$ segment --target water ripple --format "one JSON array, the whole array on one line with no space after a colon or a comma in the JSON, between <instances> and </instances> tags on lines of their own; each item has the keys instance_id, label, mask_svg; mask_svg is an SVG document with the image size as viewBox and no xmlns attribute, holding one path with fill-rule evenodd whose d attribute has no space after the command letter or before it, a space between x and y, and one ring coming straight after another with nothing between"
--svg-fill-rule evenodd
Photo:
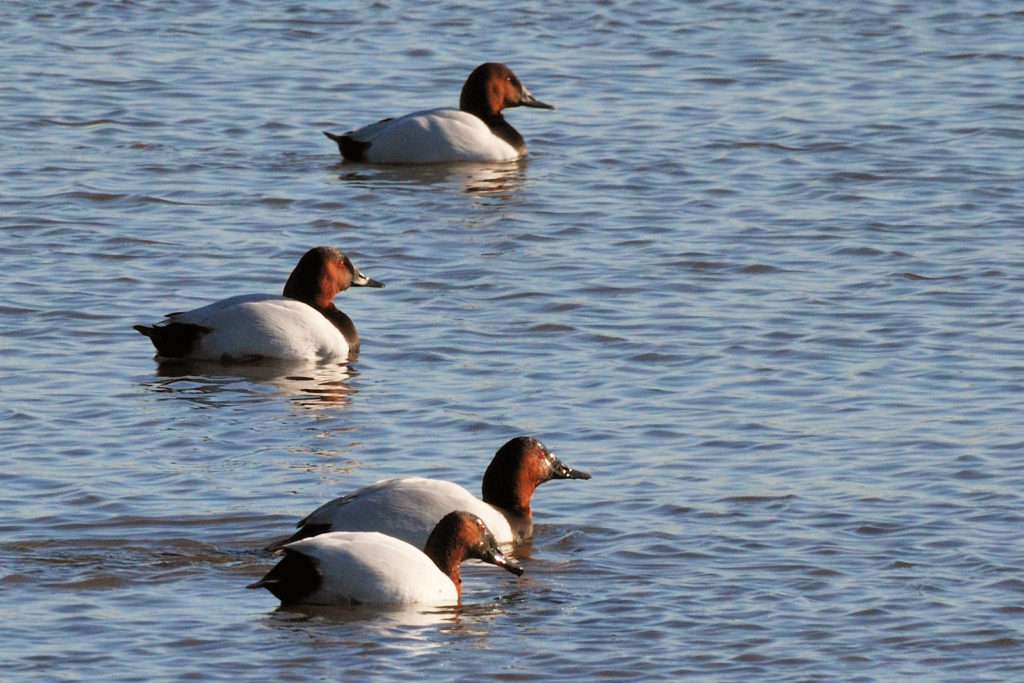
<instances>
[{"instance_id":1,"label":"water ripple","mask_svg":"<svg viewBox=\"0 0 1024 683\"><path fill-rule=\"evenodd\" d=\"M565 7L527 3L511 13L451 3L281 7L174 0L159 5L76 3L58 11L10 2L0 10L9 78L0 88L6 128L0 343L4 355L3 592L19 609L0 650L10 676L102 678L129 656L137 678L408 676L562 677L873 680L896 677L1019 678L1019 541L1024 360L1019 350L1020 98L1019 12L991 5L674 3ZM414 473L456 480L473 490L496 447L514 433L534 433L593 481L545 483L533 498L538 536L520 554L528 572L519 580L468 567L465 605L442 611L280 611L264 592L242 589L275 561L263 549L319 503L383 477ZM361 357L344 367L159 363L131 324L244 291L278 292L298 253L317 244L336 244L389 287L373 298L349 291L337 299L363 336ZM348 167L321 133L420 108L455 104L467 70L486 59L503 59L554 112L506 111L531 148L523 162L399 168ZM533 37L494 53L495 26Z\"/></svg>"}]
</instances>

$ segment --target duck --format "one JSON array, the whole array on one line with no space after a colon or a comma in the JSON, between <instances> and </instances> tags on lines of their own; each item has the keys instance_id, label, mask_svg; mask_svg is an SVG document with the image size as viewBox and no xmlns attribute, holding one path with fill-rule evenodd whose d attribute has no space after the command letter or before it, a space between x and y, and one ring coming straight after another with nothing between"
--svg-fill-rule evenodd
<instances>
[{"instance_id":1,"label":"duck","mask_svg":"<svg viewBox=\"0 0 1024 683\"><path fill-rule=\"evenodd\" d=\"M334 296L351 286L379 288L385 285L368 277L356 268L345 253L334 247L318 246L309 250L301 257L284 286L283 295L253 294L234 296L193 310L168 314L165 320L152 326L134 325L134 329L149 338L155 346L158 358L243 362L265 359L300 361L322 361L351 358L358 354L360 339L352 320L332 303Z\"/></svg>"},{"instance_id":2,"label":"duck","mask_svg":"<svg viewBox=\"0 0 1024 683\"><path fill-rule=\"evenodd\" d=\"M291 537L272 548L321 534L339 531L378 531L421 548L430 533L435 519L453 510L465 510L481 518L502 546L510 546L526 540L533 532L531 496L540 484L555 479L591 479L591 474L567 466L539 440L529 436L516 436L498 449L483 476L481 500L454 482L413 476L385 479L325 503L297 523L298 529Z\"/></svg>"},{"instance_id":3,"label":"duck","mask_svg":"<svg viewBox=\"0 0 1024 683\"><path fill-rule=\"evenodd\" d=\"M508 123L501 112L506 108L522 106L552 110L556 108L539 100L526 89L508 66L495 62L488 62L476 67L465 82L461 92L459 108L442 108L419 111L395 118L389 118L340 135L324 131L324 135L336 142L344 160L372 164L417 164L461 161L500 162L519 159L526 154L527 148L524 140L517 130Z\"/></svg>"},{"instance_id":4,"label":"duck","mask_svg":"<svg viewBox=\"0 0 1024 683\"><path fill-rule=\"evenodd\" d=\"M262 578L247 588L266 588L285 605L456 605L461 599L460 563L471 558L499 566L520 577L524 569L501 552L493 535L480 518L460 509L446 514L434 527L421 550L406 542L379 532L332 532L289 543L283 547L283 559Z\"/></svg>"}]
</instances>

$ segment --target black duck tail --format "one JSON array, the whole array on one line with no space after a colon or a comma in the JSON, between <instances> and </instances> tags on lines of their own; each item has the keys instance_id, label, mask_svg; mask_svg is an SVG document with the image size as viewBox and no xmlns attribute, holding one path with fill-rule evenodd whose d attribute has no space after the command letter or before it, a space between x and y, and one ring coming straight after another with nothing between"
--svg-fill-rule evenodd
<instances>
[{"instance_id":1,"label":"black duck tail","mask_svg":"<svg viewBox=\"0 0 1024 683\"><path fill-rule=\"evenodd\" d=\"M341 155L345 160L355 162L366 162L366 151L370 148L370 143L357 141L353 139L348 135L336 135L324 130L324 135L337 143Z\"/></svg>"},{"instance_id":2,"label":"black duck tail","mask_svg":"<svg viewBox=\"0 0 1024 683\"><path fill-rule=\"evenodd\" d=\"M208 333L210 329L199 325L180 323L170 323L166 325L154 326L133 325L133 328L149 338L154 345L159 356L174 358L187 357L191 352L202 336Z\"/></svg>"}]
</instances>

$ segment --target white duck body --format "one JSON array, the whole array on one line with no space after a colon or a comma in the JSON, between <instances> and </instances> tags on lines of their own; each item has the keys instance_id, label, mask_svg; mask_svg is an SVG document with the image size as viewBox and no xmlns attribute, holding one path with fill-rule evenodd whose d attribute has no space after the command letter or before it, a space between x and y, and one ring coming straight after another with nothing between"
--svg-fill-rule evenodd
<instances>
[{"instance_id":1,"label":"white duck body","mask_svg":"<svg viewBox=\"0 0 1024 683\"><path fill-rule=\"evenodd\" d=\"M484 63L473 70L462 88L458 109L446 108L424 110L378 122L341 135L324 131L326 136L338 144L340 155L347 161L360 163L413 164L451 162L499 162L515 160L525 155L528 149L523 138L501 113L505 108L522 106L549 109L554 107L538 100L523 86L511 69L501 63Z\"/></svg>"},{"instance_id":2,"label":"white duck body","mask_svg":"<svg viewBox=\"0 0 1024 683\"><path fill-rule=\"evenodd\" d=\"M494 537L480 518L461 509L442 516L430 533L422 551L403 541L377 532L331 532L285 544L281 561L260 580L248 587L267 589L286 605L401 605L405 604L456 605L461 597L460 563L472 558L501 567L520 577L524 569L503 555Z\"/></svg>"},{"instance_id":3,"label":"white duck body","mask_svg":"<svg viewBox=\"0 0 1024 683\"><path fill-rule=\"evenodd\" d=\"M452 107L420 111L368 125L349 134L353 141L369 144L365 156L365 163L435 163L451 161L495 162L516 160L522 154L506 141L500 138L476 115Z\"/></svg>"},{"instance_id":4,"label":"white duck body","mask_svg":"<svg viewBox=\"0 0 1024 683\"><path fill-rule=\"evenodd\" d=\"M484 473L481 498L477 498L454 482L418 477L405 477L380 481L324 504L298 523L299 530L283 543L332 531L381 531L421 547L431 532L435 519L453 510L465 510L482 519L500 545L506 546L526 539L533 532L531 497L538 485L554 479L589 479L591 474L571 468L561 461L538 440L527 436L517 436L505 443L497 452Z\"/></svg>"},{"instance_id":5,"label":"white duck body","mask_svg":"<svg viewBox=\"0 0 1024 683\"><path fill-rule=\"evenodd\" d=\"M358 353L360 338L352 320L335 306L332 300L338 293L351 287L383 287L382 283L371 279L357 269L346 254L333 247L319 246L308 250L300 259L286 282L281 296L257 294L235 296L189 311L169 314L164 321L152 326L135 325L133 329L150 338L157 351L158 358L180 358L221 361L247 361L262 358L296 361L320 361L353 357Z\"/></svg>"},{"instance_id":6,"label":"white duck body","mask_svg":"<svg viewBox=\"0 0 1024 683\"><path fill-rule=\"evenodd\" d=\"M332 532L292 543L285 547L290 551L298 552L312 559L322 576L322 582L317 590L304 598L303 603L315 605L371 604L393 604L456 605L459 601L459 594L452 580L442 572L428 556L408 543L377 532Z\"/></svg>"},{"instance_id":7,"label":"white duck body","mask_svg":"<svg viewBox=\"0 0 1024 683\"><path fill-rule=\"evenodd\" d=\"M324 361L347 357L351 348L341 331L321 313L304 302L278 295L249 294L227 298L193 310L169 316L170 322L197 325L210 330L200 337L190 356L195 359L241 361L256 358L273 358L287 360Z\"/></svg>"},{"instance_id":8,"label":"white duck body","mask_svg":"<svg viewBox=\"0 0 1024 683\"><path fill-rule=\"evenodd\" d=\"M300 527L325 525L332 531L377 531L402 540L418 548L423 547L437 520L453 510L464 510L481 518L500 545L507 545L513 542L514 534L507 518L502 512L477 498L460 485L448 481L418 477L406 477L382 480L324 504L298 523Z\"/></svg>"}]
</instances>

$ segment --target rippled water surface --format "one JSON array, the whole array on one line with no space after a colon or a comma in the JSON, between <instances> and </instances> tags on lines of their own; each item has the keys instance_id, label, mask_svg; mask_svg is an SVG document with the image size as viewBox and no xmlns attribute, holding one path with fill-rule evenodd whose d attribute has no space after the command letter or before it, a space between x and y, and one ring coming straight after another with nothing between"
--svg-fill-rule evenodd
<instances>
[{"instance_id":1,"label":"rippled water surface","mask_svg":"<svg viewBox=\"0 0 1024 683\"><path fill-rule=\"evenodd\" d=\"M4 154L0 172L0 387L0 595L5 605L0 655L5 678L157 679L679 677L737 680L1010 679L1024 676L1024 359L1021 302L1024 291L1024 13L1016 2L737 2L529 3L486 10L455 2L273 3L169 1L0 4ZM470 566L461 610L281 612L270 593L243 589L275 562L263 548L322 502L382 477L414 473L453 479L474 490L498 445L518 433L533 434L593 480L546 483L534 497L537 537L522 553L525 576ZM363 354L348 367L157 365L150 344L130 326L236 293L278 291L301 252L320 243L339 246L386 289L346 291L337 299L363 335ZM453 104L469 70L486 60L505 61L552 111L512 109L507 115L531 147L523 163L385 169L340 164L335 146L321 135L420 108Z\"/></svg>"}]
</instances>

